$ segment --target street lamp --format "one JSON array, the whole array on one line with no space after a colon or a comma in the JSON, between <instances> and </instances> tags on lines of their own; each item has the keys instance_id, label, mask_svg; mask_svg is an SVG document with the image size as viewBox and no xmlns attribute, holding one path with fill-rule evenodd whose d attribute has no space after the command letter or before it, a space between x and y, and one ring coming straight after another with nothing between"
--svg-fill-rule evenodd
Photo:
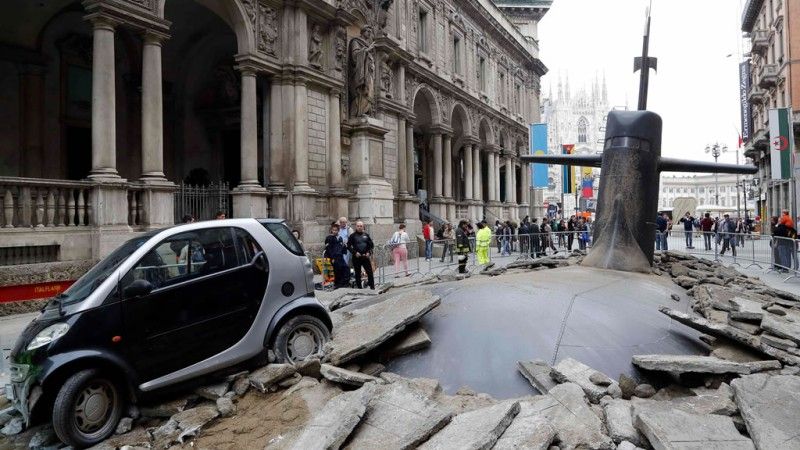
<instances>
[{"instance_id":1,"label":"street lamp","mask_svg":"<svg viewBox=\"0 0 800 450\"><path fill-rule=\"evenodd\" d=\"M723 153L728 151L727 145L716 143L712 145L710 144L706 146L705 151L706 153L710 153L714 158L716 164L718 161L718 157ZM715 206L719 206L719 194L718 177L718 173L715 172Z\"/></svg>"}]
</instances>

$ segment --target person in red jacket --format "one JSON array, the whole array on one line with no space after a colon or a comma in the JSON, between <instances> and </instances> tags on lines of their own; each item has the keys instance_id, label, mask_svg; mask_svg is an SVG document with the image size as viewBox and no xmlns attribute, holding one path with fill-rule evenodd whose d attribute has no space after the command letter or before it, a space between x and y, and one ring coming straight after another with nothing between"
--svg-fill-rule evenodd
<instances>
[{"instance_id":1,"label":"person in red jacket","mask_svg":"<svg viewBox=\"0 0 800 450\"><path fill-rule=\"evenodd\" d=\"M432 257L433 244L434 234L433 226L431 225L430 220L426 220L423 226L423 237L425 241L425 255L426 261L431 261Z\"/></svg>"},{"instance_id":2,"label":"person in red jacket","mask_svg":"<svg viewBox=\"0 0 800 450\"><path fill-rule=\"evenodd\" d=\"M712 238L713 234L712 229L714 225L714 221L710 217L710 213L705 213L704 217L700 222L700 228L703 233L705 250L709 252L712 248Z\"/></svg>"}]
</instances>

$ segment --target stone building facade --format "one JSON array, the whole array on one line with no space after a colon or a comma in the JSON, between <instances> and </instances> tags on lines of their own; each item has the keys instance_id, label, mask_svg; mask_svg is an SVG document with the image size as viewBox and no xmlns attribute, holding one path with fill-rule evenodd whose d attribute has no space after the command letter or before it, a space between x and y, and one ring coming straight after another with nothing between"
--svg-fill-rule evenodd
<instances>
[{"instance_id":1,"label":"stone building facade","mask_svg":"<svg viewBox=\"0 0 800 450\"><path fill-rule=\"evenodd\" d=\"M0 1L0 181L4 252L18 252L22 260L39 258L67 260L99 258L133 233L174 223L174 200L185 184L205 184L219 180L229 183L233 217L284 217L303 234L304 242L321 242L331 220L339 216L363 219L380 239L401 220L418 229L421 200L434 216L446 219L517 218L529 211L529 177L517 157L528 148L527 124L539 121L539 79L547 70L538 57L536 26L552 1L515 1L500 7L487 0L51 0L46 2Z\"/></svg>"},{"instance_id":2,"label":"stone building facade","mask_svg":"<svg viewBox=\"0 0 800 450\"><path fill-rule=\"evenodd\" d=\"M663 174L661 177L659 199L658 203L660 211L671 211L677 198L694 198L697 203L697 215L709 211L715 216L722 212L731 212L733 217L739 215L745 216L745 205L747 205L748 217L753 217L762 213L757 209L757 200L759 196L759 185L752 183L752 177L737 176L732 174L720 174L716 176L712 174L699 174L687 175Z\"/></svg>"},{"instance_id":3,"label":"stone building facade","mask_svg":"<svg viewBox=\"0 0 800 450\"><path fill-rule=\"evenodd\" d=\"M748 55L750 88L745 100L751 104L751 117L744 119L752 122L752 129L743 154L753 160L759 168L763 196L759 201L759 209L769 216L778 215L782 209L791 209L797 206L797 199L792 197L789 180L772 180L768 110L776 108L791 108L795 147L792 151L797 152L800 147L800 60L797 56L800 52L800 0L748 0L743 7L742 28L749 38L750 46ZM795 171L795 181L799 177Z\"/></svg>"}]
</instances>

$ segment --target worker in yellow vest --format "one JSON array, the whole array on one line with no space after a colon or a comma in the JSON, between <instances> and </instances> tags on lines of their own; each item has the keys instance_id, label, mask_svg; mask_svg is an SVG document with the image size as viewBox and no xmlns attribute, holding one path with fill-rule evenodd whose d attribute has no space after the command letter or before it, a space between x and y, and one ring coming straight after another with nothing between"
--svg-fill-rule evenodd
<instances>
[{"instance_id":1,"label":"worker in yellow vest","mask_svg":"<svg viewBox=\"0 0 800 450\"><path fill-rule=\"evenodd\" d=\"M487 264L489 261L489 250L491 243L492 234L491 229L485 222L481 222L477 225L479 229L476 235L476 245L477 261L479 265Z\"/></svg>"}]
</instances>

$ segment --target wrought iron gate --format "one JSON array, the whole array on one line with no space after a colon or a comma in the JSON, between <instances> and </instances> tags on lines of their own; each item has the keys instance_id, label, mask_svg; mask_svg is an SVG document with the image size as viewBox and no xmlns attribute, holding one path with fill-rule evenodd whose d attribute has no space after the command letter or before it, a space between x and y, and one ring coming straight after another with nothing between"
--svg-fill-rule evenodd
<instances>
[{"instance_id":1,"label":"wrought iron gate","mask_svg":"<svg viewBox=\"0 0 800 450\"><path fill-rule=\"evenodd\" d=\"M213 219L218 211L222 211L229 217L231 217L231 205L229 188L227 182L222 181L217 183L212 183L207 186L198 186L181 183L178 190L175 193L174 201L175 223L181 223L182 217L188 214L193 216L197 220L208 220Z\"/></svg>"}]
</instances>

